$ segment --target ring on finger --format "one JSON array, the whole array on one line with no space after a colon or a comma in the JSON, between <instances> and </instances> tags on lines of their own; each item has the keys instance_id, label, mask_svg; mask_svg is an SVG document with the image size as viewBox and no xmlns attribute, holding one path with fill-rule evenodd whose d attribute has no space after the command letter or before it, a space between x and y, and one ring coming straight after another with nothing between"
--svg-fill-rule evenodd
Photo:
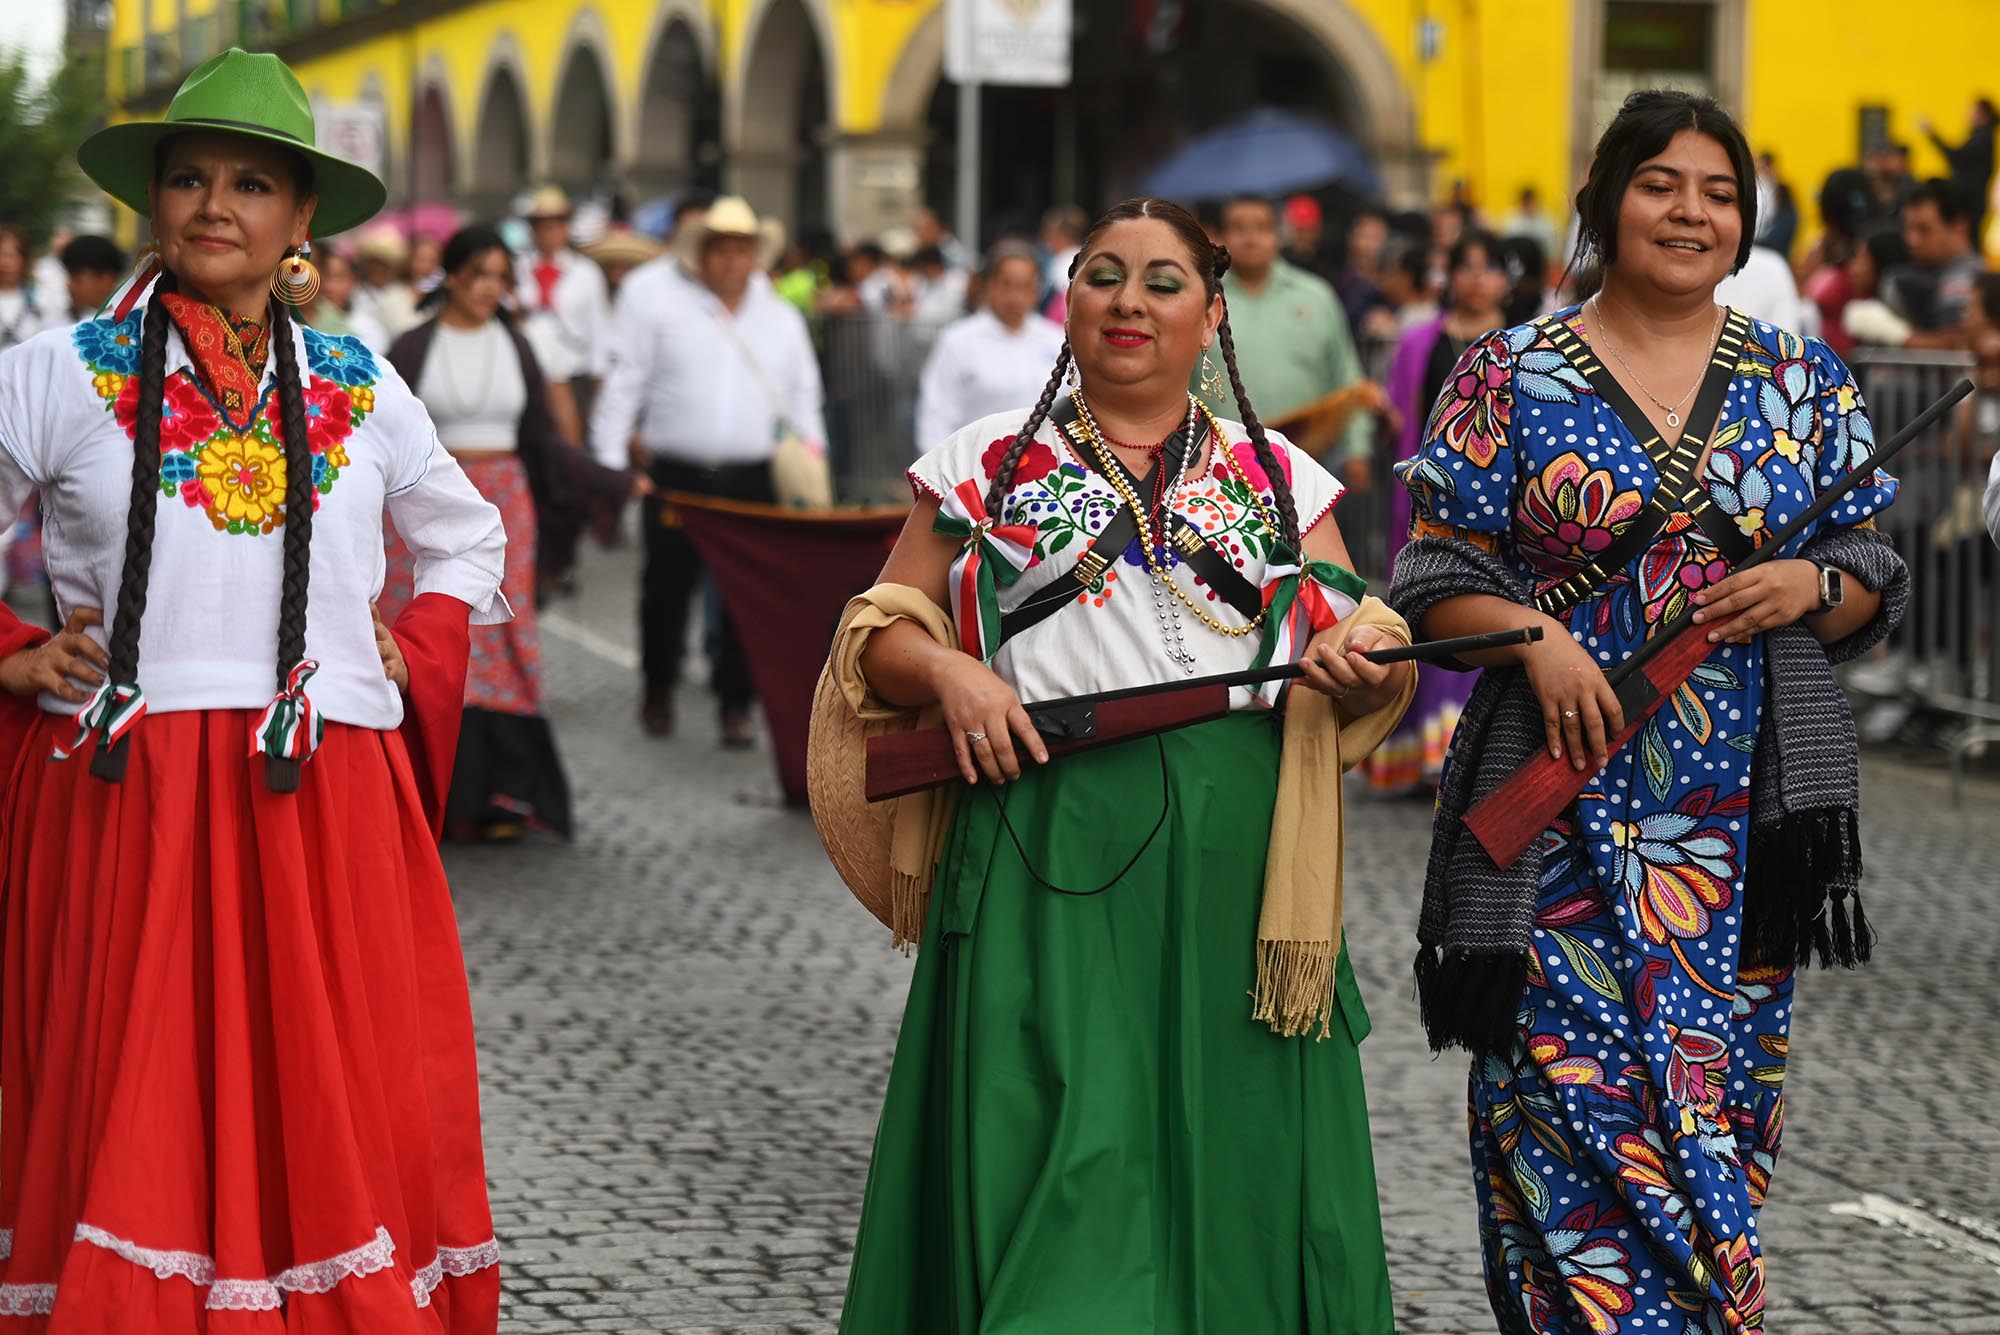
<instances>
[{"instance_id":1,"label":"ring on finger","mask_svg":"<svg viewBox=\"0 0 2000 1335\"><path fill-rule=\"evenodd\" d=\"M1579 717L1579 712L1574 710L1566 710L1562 712L1562 717L1567 720L1572 720Z\"/></svg>"},{"instance_id":2,"label":"ring on finger","mask_svg":"<svg viewBox=\"0 0 2000 1335\"><path fill-rule=\"evenodd\" d=\"M971 742L977 743L986 740L987 736L986 732L967 730L964 735Z\"/></svg>"}]
</instances>

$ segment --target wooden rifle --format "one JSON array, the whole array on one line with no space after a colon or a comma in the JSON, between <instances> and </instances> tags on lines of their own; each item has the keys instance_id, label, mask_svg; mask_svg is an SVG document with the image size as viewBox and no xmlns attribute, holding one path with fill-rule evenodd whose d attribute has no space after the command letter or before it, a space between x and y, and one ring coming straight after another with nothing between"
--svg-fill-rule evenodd
<instances>
[{"instance_id":1,"label":"wooden rifle","mask_svg":"<svg viewBox=\"0 0 2000 1335\"><path fill-rule=\"evenodd\" d=\"M1304 669L1292 664L1042 701L1023 706L1046 743L1051 759L1222 718L1230 712L1230 689L1300 677ZM950 729L933 728L869 738L866 748L865 798L873 803L963 779ZM1540 640L1541 627L1525 627L1408 645L1394 645L1362 654L1376 664L1444 661L1466 654Z\"/></svg>"},{"instance_id":2,"label":"wooden rifle","mask_svg":"<svg viewBox=\"0 0 2000 1335\"><path fill-rule=\"evenodd\" d=\"M1577 770L1568 760L1555 758L1544 748L1467 813L1463 822L1499 868L1511 866L1596 777L1596 770ZM1697 608L1692 603L1606 675L1619 700L1626 724L1609 748L1614 752L1629 742L1644 724L1671 697L1716 647L1706 640L1714 625L1692 621ZM1781 551L1909 443L1934 425L1974 388L1970 380L1962 380L1859 465L1818 496L1805 510L1770 536L1735 568L1735 574L1776 558Z\"/></svg>"}]
</instances>

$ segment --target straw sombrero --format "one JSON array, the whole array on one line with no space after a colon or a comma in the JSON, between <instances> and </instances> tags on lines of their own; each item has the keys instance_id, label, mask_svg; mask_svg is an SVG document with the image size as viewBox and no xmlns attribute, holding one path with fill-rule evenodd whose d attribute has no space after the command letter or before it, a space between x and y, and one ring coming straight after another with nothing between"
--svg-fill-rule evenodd
<instances>
[{"instance_id":1,"label":"straw sombrero","mask_svg":"<svg viewBox=\"0 0 2000 1335\"><path fill-rule=\"evenodd\" d=\"M703 246L710 237L726 236L751 238L757 243L759 268L769 269L783 252L785 236L783 224L772 218L760 218L746 200L739 196L725 196L715 200L705 214L681 229L676 241L676 252L683 265L691 269L699 266Z\"/></svg>"},{"instance_id":2,"label":"straw sombrero","mask_svg":"<svg viewBox=\"0 0 2000 1335\"><path fill-rule=\"evenodd\" d=\"M635 265L647 262L665 253L666 248L660 243L633 231L621 228L608 232L600 239L580 247L581 253L600 264L619 263Z\"/></svg>"},{"instance_id":3,"label":"straw sombrero","mask_svg":"<svg viewBox=\"0 0 2000 1335\"><path fill-rule=\"evenodd\" d=\"M829 663L822 671L815 690L810 721L806 773L810 809L821 840L838 874L860 903L886 926L891 926L891 845L896 802L869 803L864 795L866 741L869 736L905 730L914 725L912 716L865 723L850 705Z\"/></svg>"},{"instance_id":4,"label":"straw sombrero","mask_svg":"<svg viewBox=\"0 0 2000 1335\"><path fill-rule=\"evenodd\" d=\"M88 137L76 152L79 166L104 192L144 217L152 214L148 188L154 179L158 146L175 135L193 132L223 133L260 140L292 150L307 162L319 202L312 221L315 236L333 235L355 227L380 211L386 201L386 185L367 169L316 148L313 110L298 79L279 57L232 48L203 63L187 76L160 121L132 121L109 126Z\"/></svg>"}]
</instances>

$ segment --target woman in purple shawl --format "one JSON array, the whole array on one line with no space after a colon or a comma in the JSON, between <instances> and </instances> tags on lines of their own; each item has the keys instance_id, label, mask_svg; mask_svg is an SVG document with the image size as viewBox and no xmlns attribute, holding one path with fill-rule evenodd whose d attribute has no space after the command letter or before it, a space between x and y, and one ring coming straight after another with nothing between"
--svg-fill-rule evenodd
<instances>
[{"instance_id":1,"label":"woman in purple shawl","mask_svg":"<svg viewBox=\"0 0 2000 1335\"><path fill-rule=\"evenodd\" d=\"M1427 420L1445 382L1468 345L1505 322L1501 304L1511 288L1499 242L1489 233L1469 229L1450 251L1444 314L1406 332L1398 344L1388 375L1388 393L1403 422L1396 458L1398 463L1411 458L1428 435ZM1387 795L1429 793L1436 785L1456 722L1478 676L1474 673L1421 672L1416 695L1398 729L1365 762L1371 789ZM1398 486L1390 488L1390 519L1386 536L1390 566L1409 535L1411 512L1409 491Z\"/></svg>"}]
</instances>

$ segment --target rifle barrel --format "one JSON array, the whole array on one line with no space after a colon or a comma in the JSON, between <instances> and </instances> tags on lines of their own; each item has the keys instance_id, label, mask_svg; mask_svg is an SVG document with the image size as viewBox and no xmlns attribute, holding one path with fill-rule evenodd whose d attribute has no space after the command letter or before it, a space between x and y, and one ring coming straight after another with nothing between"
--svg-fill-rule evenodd
<instances>
[{"instance_id":1,"label":"rifle barrel","mask_svg":"<svg viewBox=\"0 0 2000 1335\"><path fill-rule=\"evenodd\" d=\"M1826 489L1802 512L1769 536L1730 572L1739 573L1776 558L1781 550L1902 449L1933 426L1975 388L1972 380L1962 379L1841 479ZM1690 603L1683 611L1656 631L1651 638L1605 675L1614 688L1631 678L1667 642L1693 622L1693 614L1700 609Z\"/></svg>"},{"instance_id":2,"label":"rifle barrel","mask_svg":"<svg viewBox=\"0 0 2000 1335\"><path fill-rule=\"evenodd\" d=\"M1304 671L1297 662L1262 668L1124 688L1098 693L1030 702L1023 706L1029 710L1092 704L1209 687L1252 686L1300 677ZM1364 653L1365 658L1380 665L1406 661L1441 663L1464 654L1538 641L1544 636L1540 626L1529 626L1389 647Z\"/></svg>"}]
</instances>

